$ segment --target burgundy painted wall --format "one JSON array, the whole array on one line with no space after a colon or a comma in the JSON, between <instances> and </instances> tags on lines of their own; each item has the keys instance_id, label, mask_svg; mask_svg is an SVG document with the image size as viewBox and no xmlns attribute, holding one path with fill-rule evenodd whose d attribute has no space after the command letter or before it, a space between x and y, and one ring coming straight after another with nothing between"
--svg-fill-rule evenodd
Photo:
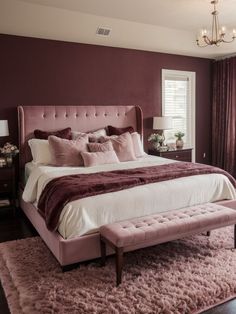
<instances>
[{"instance_id":1,"label":"burgundy painted wall","mask_svg":"<svg viewBox=\"0 0 236 314\"><path fill-rule=\"evenodd\" d=\"M18 104L31 105L63 105L67 104L74 105L89 105L136 104L142 107L144 115L145 141L151 132L152 121L151 117L161 114L161 68L191 71L196 71L196 127L197 131L196 138L197 162L210 162L211 156L211 60L206 59L158 53L134 50L56 41L5 35L0 35L0 119L8 119L11 135L10 140L17 143L17 115L16 108ZM206 158L202 159L205 151Z\"/></svg>"}]
</instances>

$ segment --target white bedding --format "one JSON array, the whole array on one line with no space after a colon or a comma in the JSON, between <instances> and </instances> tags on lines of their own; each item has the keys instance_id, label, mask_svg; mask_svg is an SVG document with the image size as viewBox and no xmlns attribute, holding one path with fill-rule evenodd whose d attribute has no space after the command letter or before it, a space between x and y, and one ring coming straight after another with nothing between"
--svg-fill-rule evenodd
<instances>
[{"instance_id":1,"label":"white bedding","mask_svg":"<svg viewBox=\"0 0 236 314\"><path fill-rule=\"evenodd\" d=\"M236 193L234 188L226 176L219 174L209 174L181 178L167 181L140 186L120 191L89 197L71 202L66 205L61 213L58 230L62 237L66 239L91 233L96 232L101 225L113 222L147 215L185 207L206 202L213 202L225 199L236 199ZM90 173L120 169L124 169L158 165L175 162L171 160L147 155L137 161L106 165L87 168L83 167L64 167L38 166L31 169L23 195L23 199L27 202L33 202L37 207L37 202L44 187L51 179L65 175L83 173Z\"/></svg>"}]
</instances>

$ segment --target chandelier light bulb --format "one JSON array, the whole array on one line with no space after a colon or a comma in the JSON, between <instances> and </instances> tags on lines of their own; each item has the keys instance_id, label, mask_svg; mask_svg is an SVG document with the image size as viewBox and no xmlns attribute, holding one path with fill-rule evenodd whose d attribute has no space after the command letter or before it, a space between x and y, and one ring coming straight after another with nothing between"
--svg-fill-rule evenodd
<instances>
[{"instance_id":1,"label":"chandelier light bulb","mask_svg":"<svg viewBox=\"0 0 236 314\"><path fill-rule=\"evenodd\" d=\"M216 9L216 5L218 4L218 0L211 0L211 4L213 5L212 17L212 21L211 32L206 29L202 29L201 34L199 37L196 41L198 46L200 47L204 47L212 45L218 46L222 43L231 43L236 37L236 29L233 29L231 37L231 39L227 40L225 38L227 31L225 26L220 26L219 19L218 14L219 16L219 13Z\"/></svg>"},{"instance_id":2,"label":"chandelier light bulb","mask_svg":"<svg viewBox=\"0 0 236 314\"><path fill-rule=\"evenodd\" d=\"M221 33L223 36L226 32L226 28L227 27L223 26L221 28Z\"/></svg>"}]
</instances>

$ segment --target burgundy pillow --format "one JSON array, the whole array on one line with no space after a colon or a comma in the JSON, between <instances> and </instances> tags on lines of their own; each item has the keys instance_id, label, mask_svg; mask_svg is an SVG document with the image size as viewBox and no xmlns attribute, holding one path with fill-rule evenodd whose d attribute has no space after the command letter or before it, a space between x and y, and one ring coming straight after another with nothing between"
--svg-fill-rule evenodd
<instances>
[{"instance_id":1,"label":"burgundy pillow","mask_svg":"<svg viewBox=\"0 0 236 314\"><path fill-rule=\"evenodd\" d=\"M123 128L119 128L108 125L107 127L108 131L108 133L110 136L113 135L120 135L127 132L132 133L134 132L134 128L131 126Z\"/></svg>"},{"instance_id":2,"label":"burgundy pillow","mask_svg":"<svg viewBox=\"0 0 236 314\"><path fill-rule=\"evenodd\" d=\"M81 137L76 140L72 140L62 139L55 136L49 136L48 140L49 142L49 148L51 152L52 156L52 164L56 166L83 166L83 159L81 155L81 152L87 152L87 150L88 136L86 135L82 137Z\"/></svg>"},{"instance_id":3,"label":"burgundy pillow","mask_svg":"<svg viewBox=\"0 0 236 314\"><path fill-rule=\"evenodd\" d=\"M64 129L55 131L43 131L38 129L34 130L34 134L35 138L40 139L48 139L48 137L52 135L61 138L70 140L72 138L71 129L70 127Z\"/></svg>"},{"instance_id":4,"label":"burgundy pillow","mask_svg":"<svg viewBox=\"0 0 236 314\"><path fill-rule=\"evenodd\" d=\"M99 165L115 163L119 163L119 160L114 150L110 150L112 151L107 151L101 152L103 151L97 152L81 152L81 156L82 155L85 167L97 166Z\"/></svg>"},{"instance_id":5,"label":"burgundy pillow","mask_svg":"<svg viewBox=\"0 0 236 314\"><path fill-rule=\"evenodd\" d=\"M99 152L112 151L114 150L111 141L107 141L103 143L89 143L88 146L90 152Z\"/></svg>"},{"instance_id":6,"label":"burgundy pillow","mask_svg":"<svg viewBox=\"0 0 236 314\"><path fill-rule=\"evenodd\" d=\"M119 136L117 136L103 137L101 140L102 142L111 141L113 148L116 153L118 157L119 161L131 161L136 160L136 158L134 150L133 142L131 134L128 132L126 132Z\"/></svg>"}]
</instances>

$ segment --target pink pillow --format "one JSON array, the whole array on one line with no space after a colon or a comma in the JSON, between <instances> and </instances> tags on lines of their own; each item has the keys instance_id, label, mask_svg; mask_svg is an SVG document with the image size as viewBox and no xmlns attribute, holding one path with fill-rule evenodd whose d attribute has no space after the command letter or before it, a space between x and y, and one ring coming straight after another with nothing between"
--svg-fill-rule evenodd
<instances>
[{"instance_id":1,"label":"pink pillow","mask_svg":"<svg viewBox=\"0 0 236 314\"><path fill-rule=\"evenodd\" d=\"M72 138L71 129L70 127L64 129L55 131L46 131L40 130L38 129L34 130L34 135L36 139L48 139L48 137L52 135L57 136L57 137L66 139L70 140Z\"/></svg>"},{"instance_id":2,"label":"pink pillow","mask_svg":"<svg viewBox=\"0 0 236 314\"><path fill-rule=\"evenodd\" d=\"M117 163L119 163L119 159L118 159L116 154L114 150L110 150L112 151L96 152L81 152L81 156L82 155L85 167L89 167L94 166L106 164Z\"/></svg>"},{"instance_id":3,"label":"pink pillow","mask_svg":"<svg viewBox=\"0 0 236 314\"><path fill-rule=\"evenodd\" d=\"M119 136L115 136L105 137L102 139L102 142L110 140L112 143L114 149L119 159L119 161L129 161L136 160L135 154L134 151L132 138L130 133L128 132L125 133Z\"/></svg>"},{"instance_id":4,"label":"pink pillow","mask_svg":"<svg viewBox=\"0 0 236 314\"><path fill-rule=\"evenodd\" d=\"M89 143L88 146L90 152L99 152L112 151L114 150L111 141L106 141L108 142L100 143Z\"/></svg>"},{"instance_id":5,"label":"pink pillow","mask_svg":"<svg viewBox=\"0 0 236 314\"><path fill-rule=\"evenodd\" d=\"M137 157L142 157L145 153L143 149L143 146L141 141L140 134L136 132L132 133L131 135L133 143L133 146L136 158Z\"/></svg>"},{"instance_id":6,"label":"pink pillow","mask_svg":"<svg viewBox=\"0 0 236 314\"><path fill-rule=\"evenodd\" d=\"M86 135L82 137L81 137L76 140L68 140L59 138L55 136L49 136L48 140L49 142L49 146L52 156L52 164L56 166L83 166L83 159L81 155L82 150L83 151L87 151L88 136Z\"/></svg>"}]
</instances>

